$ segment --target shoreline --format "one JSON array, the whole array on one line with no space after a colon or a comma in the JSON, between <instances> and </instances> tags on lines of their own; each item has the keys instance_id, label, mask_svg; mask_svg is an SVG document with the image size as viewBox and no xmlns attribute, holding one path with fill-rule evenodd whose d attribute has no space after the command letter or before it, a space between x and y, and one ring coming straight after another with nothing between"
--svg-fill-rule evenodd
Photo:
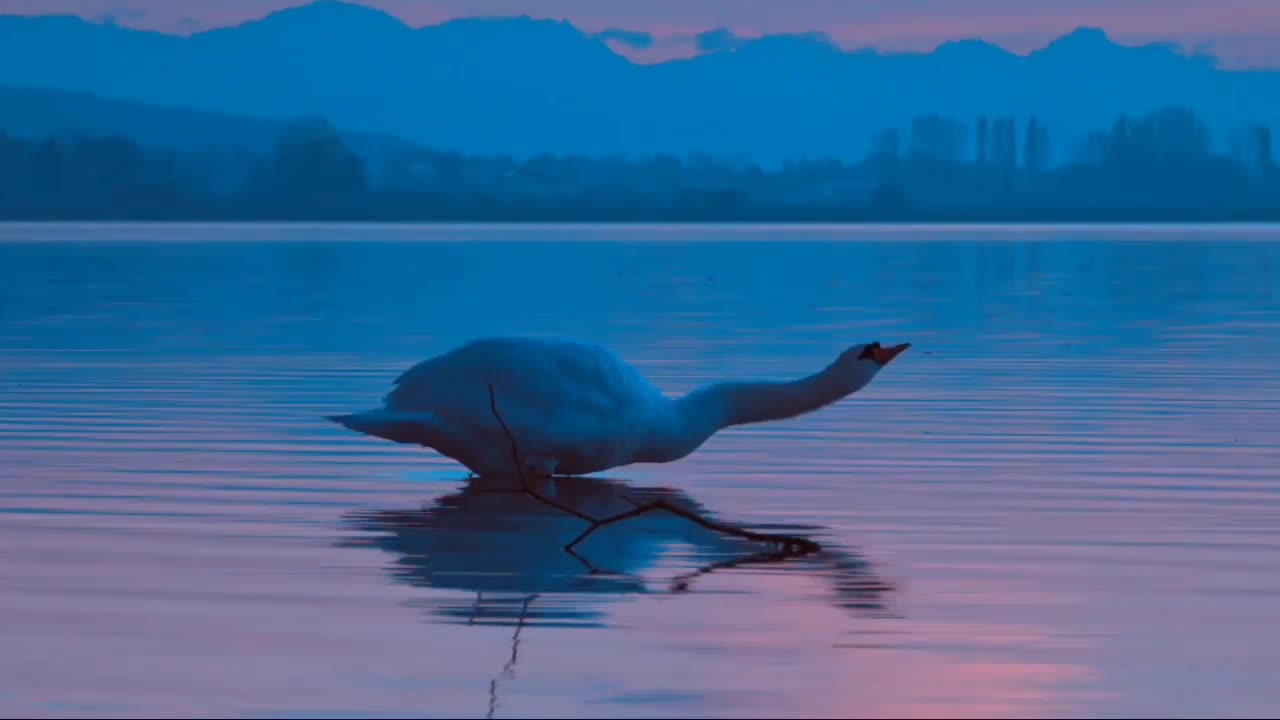
<instances>
[{"instance_id":1,"label":"shoreline","mask_svg":"<svg viewBox=\"0 0 1280 720\"><path fill-rule=\"evenodd\" d=\"M524 218L518 217L403 219L381 218L223 218L198 216L167 218L0 218L0 226L59 226L82 225L186 226L199 225L222 226L421 226L425 227L472 226L581 226L604 227L631 226L790 227L974 227L1128 227L1139 226L1162 227L1225 226L1280 226L1280 212L1254 216L1152 217L1076 217L1072 218L1040 217L981 217L947 216L898 219L860 219L833 217L789 218L750 217L709 219L687 218L627 218L611 219L566 217L562 218Z\"/></svg>"},{"instance_id":2,"label":"shoreline","mask_svg":"<svg viewBox=\"0 0 1280 720\"><path fill-rule=\"evenodd\" d=\"M596 244L601 243L731 243L956 242L1156 242L1175 241L1280 242L1280 222L1236 222L1016 223L1012 222L922 223L754 223L746 222L686 223L500 222L160 221L50 221L28 222L0 221L0 245L76 242L174 243L211 242L360 243L435 242Z\"/></svg>"}]
</instances>

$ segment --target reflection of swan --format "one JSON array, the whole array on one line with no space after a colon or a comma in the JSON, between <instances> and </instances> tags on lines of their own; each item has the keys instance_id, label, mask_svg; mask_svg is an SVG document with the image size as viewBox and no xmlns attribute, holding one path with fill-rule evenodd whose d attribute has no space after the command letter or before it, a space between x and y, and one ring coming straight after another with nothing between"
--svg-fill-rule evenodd
<instances>
[{"instance_id":1,"label":"reflection of swan","mask_svg":"<svg viewBox=\"0 0 1280 720\"><path fill-rule=\"evenodd\" d=\"M360 534L343 545L378 547L397 556L391 573L400 581L416 586L464 591L468 594L430 602L432 613L447 621L498 624L590 624L599 622L608 601L625 595L690 591L699 576L721 569L765 563L826 578L835 604L857 611L880 612L888 587L861 557L829 548L799 557L751 542L721 534L668 514L650 514L600 529L578 548L577 554L563 550L565 543L583 531L584 521L536 499L509 478L470 478L460 492L440 498L424 509L355 512L347 520ZM633 488L617 480L571 477L534 479L533 489L585 514L603 518L657 499L705 516L706 512L683 492L662 488ZM661 583L641 575L672 550L684 551L679 560L687 569Z\"/></svg>"},{"instance_id":2,"label":"reflection of swan","mask_svg":"<svg viewBox=\"0 0 1280 720\"><path fill-rule=\"evenodd\" d=\"M503 416L520 447L525 468L537 475L583 475L634 463L670 462L685 457L724 427L793 417L824 407L865 387L881 369L909 345L884 348L877 343L853 346L820 372L792 382L731 382L709 385L674 401L662 394L633 367L600 346L562 340L500 338L475 341L414 366L400 376L381 409L329 418L354 430L390 440L429 447L482 475L512 472L508 440L491 411L486 385L496 389Z\"/></svg>"}]
</instances>

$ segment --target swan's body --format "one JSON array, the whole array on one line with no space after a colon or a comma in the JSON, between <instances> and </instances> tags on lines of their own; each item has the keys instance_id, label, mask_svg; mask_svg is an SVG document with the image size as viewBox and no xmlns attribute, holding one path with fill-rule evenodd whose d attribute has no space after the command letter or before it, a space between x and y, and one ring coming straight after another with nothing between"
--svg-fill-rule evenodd
<instances>
[{"instance_id":1,"label":"swan's body","mask_svg":"<svg viewBox=\"0 0 1280 720\"><path fill-rule=\"evenodd\" d=\"M793 382L740 382L712 384L675 400L664 395L632 366L601 346L565 340L522 338L480 339L418 364L401 374L381 409L329 418L353 430L398 442L423 445L457 461L481 476L515 472L511 443L514 438L526 470L542 475L583 475L635 463L671 462L689 455L720 429L735 425L788 418L824 407L866 386L886 363L908 346L884 349L877 343L852 347L824 370ZM510 431L511 440L493 412L492 399Z\"/></svg>"}]
</instances>

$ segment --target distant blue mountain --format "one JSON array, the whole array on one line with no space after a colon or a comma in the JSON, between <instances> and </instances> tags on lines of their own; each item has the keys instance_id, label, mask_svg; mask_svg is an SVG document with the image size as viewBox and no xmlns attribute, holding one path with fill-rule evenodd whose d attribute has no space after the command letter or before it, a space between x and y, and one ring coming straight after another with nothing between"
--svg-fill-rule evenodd
<instances>
[{"instance_id":1,"label":"distant blue mountain","mask_svg":"<svg viewBox=\"0 0 1280 720\"><path fill-rule=\"evenodd\" d=\"M876 132L890 125L905 129L915 115L949 114L971 125L978 114L1036 116L1048 129L1059 158L1089 131L1109 127L1117 116L1181 103L1203 115L1221 147L1233 131L1252 122L1280 126L1280 72L1222 70L1209 57L1184 55L1168 45L1121 46L1098 30L1080 29L1023 58L977 39L946 43L930 53L845 52L820 35L786 35L744 40L723 33L704 44L711 53L645 67L617 55L605 44L610 35L590 36L566 23L522 18L457 20L415 30L383 12L356 5L326 1L279 12L254 22L183 37L95 24L71 16L0 17L0 84L58 88L169 106L278 119L321 114L340 127L400 136L435 147L483 154L707 152L751 157L764 162L815 156L861 157Z\"/></svg>"}]
</instances>

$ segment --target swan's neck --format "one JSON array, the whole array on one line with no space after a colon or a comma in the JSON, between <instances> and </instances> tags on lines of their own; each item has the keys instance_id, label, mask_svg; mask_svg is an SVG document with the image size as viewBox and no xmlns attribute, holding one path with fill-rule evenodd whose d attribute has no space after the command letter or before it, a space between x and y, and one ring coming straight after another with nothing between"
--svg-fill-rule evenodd
<instances>
[{"instance_id":1,"label":"swan's neck","mask_svg":"<svg viewBox=\"0 0 1280 720\"><path fill-rule=\"evenodd\" d=\"M865 386L872 377L844 371L833 364L822 371L798 380L786 382L755 381L718 383L701 388L671 403L669 416L660 431L654 434L644 454L656 462L666 462L682 458L695 450L718 431L730 426L786 419L814 411L837 401Z\"/></svg>"},{"instance_id":2,"label":"swan's neck","mask_svg":"<svg viewBox=\"0 0 1280 720\"><path fill-rule=\"evenodd\" d=\"M754 381L717 383L697 390L675 403L685 416L697 418L719 430L730 426L787 419L817 410L841 399L856 390L856 384L851 378L831 367L799 380L785 382Z\"/></svg>"}]
</instances>

